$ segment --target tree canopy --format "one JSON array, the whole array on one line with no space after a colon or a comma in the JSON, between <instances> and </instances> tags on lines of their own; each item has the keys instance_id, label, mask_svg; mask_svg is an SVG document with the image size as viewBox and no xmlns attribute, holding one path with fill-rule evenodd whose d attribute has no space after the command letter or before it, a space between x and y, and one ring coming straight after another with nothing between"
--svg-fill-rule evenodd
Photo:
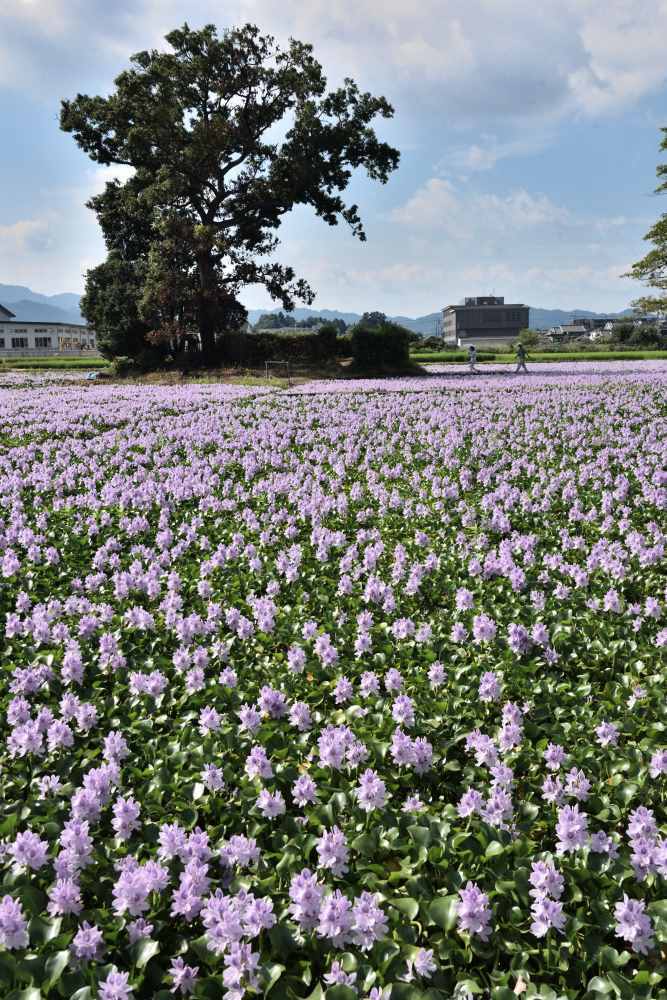
<instances>
[{"instance_id":1,"label":"tree canopy","mask_svg":"<svg viewBox=\"0 0 667 1000\"><path fill-rule=\"evenodd\" d=\"M647 311L656 310L660 311L667 310L667 213L663 213L646 235L645 240L653 243L653 248L641 260L637 262L625 276L644 282L648 286L660 290L665 294L641 297L633 304ZM667 164L659 164L656 171L658 178L664 178L656 189L656 193L667 192ZM662 127L663 138L660 146L660 150L667 150L667 127Z\"/></svg>"},{"instance_id":2,"label":"tree canopy","mask_svg":"<svg viewBox=\"0 0 667 1000\"><path fill-rule=\"evenodd\" d=\"M245 284L259 283L290 312L296 299L311 303L315 293L293 268L272 259L279 242L275 233L284 215L298 205L309 205L329 226L345 221L358 239L366 239L357 205L344 202L343 195L356 168L363 168L371 179L384 183L398 164L399 152L378 138L372 122L394 115L388 100L361 91L351 78L331 92L310 45L291 39L285 49L251 23L218 33L212 24L195 31L186 24L165 36L171 52L143 51L131 57L131 67L118 76L110 97L81 95L61 103L61 126L96 163L133 166L134 176L123 185L116 185L111 197L122 204L128 229L121 237L106 232L104 221L108 192L89 203L99 216L111 256L134 259L133 271L138 273L137 251L149 289L143 307L162 301L178 270L180 289L196 318L203 352L210 353L225 311Z\"/></svg>"}]
</instances>

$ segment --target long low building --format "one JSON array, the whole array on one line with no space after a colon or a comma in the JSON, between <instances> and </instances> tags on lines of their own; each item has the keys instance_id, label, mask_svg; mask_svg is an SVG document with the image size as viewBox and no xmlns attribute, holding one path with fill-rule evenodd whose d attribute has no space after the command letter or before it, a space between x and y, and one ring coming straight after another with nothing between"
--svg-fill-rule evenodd
<instances>
[{"instance_id":1,"label":"long low building","mask_svg":"<svg viewBox=\"0 0 667 1000\"><path fill-rule=\"evenodd\" d=\"M88 325L48 321L31 321L17 320L14 314L6 307L0 305L0 356L68 353L97 352L97 347L95 331Z\"/></svg>"}]
</instances>

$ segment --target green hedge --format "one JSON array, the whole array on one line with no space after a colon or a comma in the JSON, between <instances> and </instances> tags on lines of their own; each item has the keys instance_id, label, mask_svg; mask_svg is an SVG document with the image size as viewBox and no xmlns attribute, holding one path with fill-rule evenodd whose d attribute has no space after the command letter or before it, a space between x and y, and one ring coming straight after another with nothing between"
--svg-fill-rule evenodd
<instances>
[{"instance_id":1,"label":"green hedge","mask_svg":"<svg viewBox=\"0 0 667 1000\"><path fill-rule=\"evenodd\" d=\"M377 326L368 326L359 324L353 328L351 338L352 353L355 367L360 368L370 368L380 365L400 366L406 364L409 360L409 348L410 344L409 331L398 325L389 322L385 322Z\"/></svg>"},{"instance_id":2,"label":"green hedge","mask_svg":"<svg viewBox=\"0 0 667 1000\"><path fill-rule=\"evenodd\" d=\"M219 360L251 366L260 365L267 361L292 361L315 362L333 358L337 352L337 329L332 325L326 325L315 331L305 329L301 332L283 333L279 330L263 331L245 333L235 332L225 333L219 340L217 346Z\"/></svg>"}]
</instances>

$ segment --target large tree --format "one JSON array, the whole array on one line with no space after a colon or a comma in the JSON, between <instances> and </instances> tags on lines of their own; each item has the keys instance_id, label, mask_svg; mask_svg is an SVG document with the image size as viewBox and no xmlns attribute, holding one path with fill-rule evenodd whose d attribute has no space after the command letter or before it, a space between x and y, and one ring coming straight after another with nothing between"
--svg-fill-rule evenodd
<instances>
[{"instance_id":1,"label":"large tree","mask_svg":"<svg viewBox=\"0 0 667 1000\"><path fill-rule=\"evenodd\" d=\"M218 34L213 24L195 32L187 24L165 36L171 52L143 51L131 57L132 67L119 75L109 97L79 95L72 101L62 101L61 126L93 160L105 165L124 164L135 168L131 190L153 214L153 223L160 232L177 232L196 279L198 324L203 351L210 354L220 322L220 303L233 300L243 285L260 282L289 312L297 299L311 303L315 293L291 268L269 259L279 243L275 234L283 216L298 204L310 205L329 226L345 220L359 239L366 238L356 204L347 205L342 197L354 169L362 166L370 178L385 182L398 163L399 152L379 139L371 125L377 117L390 118L394 111L385 98L361 92L352 79L329 93L321 65L314 59L311 46L292 39L285 49L250 24Z\"/></svg>"},{"instance_id":2,"label":"large tree","mask_svg":"<svg viewBox=\"0 0 667 1000\"><path fill-rule=\"evenodd\" d=\"M663 213L645 236L645 240L653 243L653 248L641 260L634 264L627 276L643 282L651 287L659 290L664 294L644 296L632 304L644 310L656 310L661 312L667 310L667 213ZM667 192L667 164L659 164L656 171L659 178L664 178L656 189L656 193ZM660 146L660 150L667 150L667 127L662 127L663 139Z\"/></svg>"}]
</instances>

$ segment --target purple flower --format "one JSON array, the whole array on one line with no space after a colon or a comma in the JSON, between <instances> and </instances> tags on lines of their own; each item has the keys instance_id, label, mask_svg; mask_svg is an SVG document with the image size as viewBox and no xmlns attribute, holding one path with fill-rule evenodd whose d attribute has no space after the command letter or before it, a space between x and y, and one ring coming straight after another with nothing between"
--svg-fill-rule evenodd
<instances>
[{"instance_id":1,"label":"purple flower","mask_svg":"<svg viewBox=\"0 0 667 1000\"><path fill-rule=\"evenodd\" d=\"M566 918L563 912L563 904L559 901L542 896L535 900L531 908L532 923L530 930L538 938L545 936L551 928L563 933Z\"/></svg>"},{"instance_id":2,"label":"purple flower","mask_svg":"<svg viewBox=\"0 0 667 1000\"><path fill-rule=\"evenodd\" d=\"M132 990L129 986L129 974L125 972L110 971L104 982L99 984L99 991L98 989L99 1000L130 1000L133 996Z\"/></svg>"},{"instance_id":3,"label":"purple flower","mask_svg":"<svg viewBox=\"0 0 667 1000\"><path fill-rule=\"evenodd\" d=\"M147 922L142 918L137 919L137 920L130 922L127 926L129 941L131 945L142 939L149 938L152 933L154 928L152 924Z\"/></svg>"},{"instance_id":4,"label":"purple flower","mask_svg":"<svg viewBox=\"0 0 667 1000\"><path fill-rule=\"evenodd\" d=\"M551 862L536 861L532 863L531 872L529 877L529 881L533 888L530 891L530 895L537 899L547 896L556 899L560 899L564 889L564 881L562 876Z\"/></svg>"},{"instance_id":5,"label":"purple flower","mask_svg":"<svg viewBox=\"0 0 667 1000\"><path fill-rule=\"evenodd\" d=\"M221 790L225 787L224 777L222 769L212 764L206 764L201 773L201 780L208 789L213 792Z\"/></svg>"},{"instance_id":6,"label":"purple flower","mask_svg":"<svg viewBox=\"0 0 667 1000\"><path fill-rule=\"evenodd\" d=\"M336 890L324 898L320 906L317 932L319 936L329 939L334 947L342 947L350 940L352 927L354 919L349 900L338 890Z\"/></svg>"},{"instance_id":7,"label":"purple flower","mask_svg":"<svg viewBox=\"0 0 667 1000\"><path fill-rule=\"evenodd\" d=\"M476 789L469 788L462 796L457 805L457 809L458 815L462 818L468 817L480 812L483 805L483 797Z\"/></svg>"},{"instance_id":8,"label":"purple flower","mask_svg":"<svg viewBox=\"0 0 667 1000\"><path fill-rule=\"evenodd\" d=\"M401 673L395 668L390 668L386 673L384 679L384 684L388 693L393 693L401 690L404 682Z\"/></svg>"},{"instance_id":9,"label":"purple flower","mask_svg":"<svg viewBox=\"0 0 667 1000\"><path fill-rule=\"evenodd\" d=\"M360 684L360 690L363 697L377 696L380 691L380 684L379 679L375 673L370 671L367 671L362 674Z\"/></svg>"},{"instance_id":10,"label":"purple flower","mask_svg":"<svg viewBox=\"0 0 667 1000\"><path fill-rule=\"evenodd\" d=\"M273 775L273 770L270 762L263 747L255 745L246 759L245 766L245 770L248 777L253 778L257 777L262 778L271 778Z\"/></svg>"},{"instance_id":11,"label":"purple flower","mask_svg":"<svg viewBox=\"0 0 667 1000\"><path fill-rule=\"evenodd\" d=\"M103 934L99 928L84 921L75 936L72 942L72 950L76 958L84 960L98 960L102 957L104 950Z\"/></svg>"},{"instance_id":12,"label":"purple flower","mask_svg":"<svg viewBox=\"0 0 667 1000\"><path fill-rule=\"evenodd\" d=\"M582 770L573 767L566 776L565 791L566 795L573 797L579 801L586 801L588 798L591 784Z\"/></svg>"},{"instance_id":13,"label":"purple flower","mask_svg":"<svg viewBox=\"0 0 667 1000\"><path fill-rule=\"evenodd\" d=\"M474 603L474 598L472 592L463 587L459 587L456 592L455 599L456 610L460 611L467 610L473 607Z\"/></svg>"},{"instance_id":14,"label":"purple flower","mask_svg":"<svg viewBox=\"0 0 667 1000\"><path fill-rule=\"evenodd\" d=\"M580 812L579 807L575 806L564 806L559 809L556 831L558 838L556 847L558 855L570 852L585 846L588 836L588 820L586 815Z\"/></svg>"},{"instance_id":15,"label":"purple flower","mask_svg":"<svg viewBox=\"0 0 667 1000\"><path fill-rule=\"evenodd\" d=\"M186 965L181 957L173 958L169 971L172 978L173 985L170 991L173 993L178 991L185 995L193 992L196 984L199 968Z\"/></svg>"},{"instance_id":16,"label":"purple flower","mask_svg":"<svg viewBox=\"0 0 667 1000\"><path fill-rule=\"evenodd\" d=\"M290 722L295 727L301 732L306 732L312 727L312 719L309 706L304 702L295 702L291 707L289 716Z\"/></svg>"},{"instance_id":17,"label":"purple flower","mask_svg":"<svg viewBox=\"0 0 667 1000\"><path fill-rule=\"evenodd\" d=\"M495 637L497 633L497 627L494 621L487 615L482 613L474 617L473 622L473 636L476 643L492 641Z\"/></svg>"},{"instance_id":18,"label":"purple flower","mask_svg":"<svg viewBox=\"0 0 667 1000\"><path fill-rule=\"evenodd\" d=\"M604 747L609 745L616 746L619 738L619 734L617 726L612 723L605 722L603 721L595 730L600 745Z\"/></svg>"},{"instance_id":19,"label":"purple flower","mask_svg":"<svg viewBox=\"0 0 667 1000\"><path fill-rule=\"evenodd\" d=\"M566 753L563 747L557 744L549 743L543 755L547 768L552 771L557 771L565 759Z\"/></svg>"},{"instance_id":20,"label":"purple flower","mask_svg":"<svg viewBox=\"0 0 667 1000\"><path fill-rule=\"evenodd\" d=\"M431 978L437 968L437 964L434 959L434 954L432 949L418 949L414 956L407 960L407 968L405 974L399 977L405 982L412 982L417 977L427 979Z\"/></svg>"},{"instance_id":21,"label":"purple flower","mask_svg":"<svg viewBox=\"0 0 667 1000\"><path fill-rule=\"evenodd\" d=\"M321 904L324 893L323 887L314 874L308 869L304 869L298 874L293 876L290 884L289 895L291 901L289 912L303 930L313 930L318 924Z\"/></svg>"},{"instance_id":22,"label":"purple flower","mask_svg":"<svg viewBox=\"0 0 667 1000\"><path fill-rule=\"evenodd\" d=\"M446 674L444 666L439 661L435 661L430 667L428 673L431 688L436 689L444 683L446 679Z\"/></svg>"},{"instance_id":23,"label":"purple flower","mask_svg":"<svg viewBox=\"0 0 667 1000\"><path fill-rule=\"evenodd\" d=\"M47 908L50 915L55 916L80 913L83 907L79 885L73 879L63 878L58 880L48 891L50 901Z\"/></svg>"},{"instance_id":24,"label":"purple flower","mask_svg":"<svg viewBox=\"0 0 667 1000\"><path fill-rule=\"evenodd\" d=\"M273 819L285 813L286 809L285 802L282 794L278 791L272 794L267 789L263 789L260 793L257 800L257 805L262 814L266 818Z\"/></svg>"},{"instance_id":25,"label":"purple flower","mask_svg":"<svg viewBox=\"0 0 667 1000\"><path fill-rule=\"evenodd\" d=\"M271 718L276 719L281 718L286 715L288 710L285 696L282 692L265 685L261 689L258 701L259 706L262 711L267 713Z\"/></svg>"},{"instance_id":26,"label":"purple flower","mask_svg":"<svg viewBox=\"0 0 667 1000\"><path fill-rule=\"evenodd\" d=\"M138 803L131 796L126 799L122 798L118 798L115 803L113 809L113 814L112 825L117 837L121 840L125 840L129 839L133 831L139 830L141 824L137 821L141 811Z\"/></svg>"},{"instance_id":27,"label":"purple flower","mask_svg":"<svg viewBox=\"0 0 667 1000\"><path fill-rule=\"evenodd\" d=\"M32 831L28 830L17 835L16 839L9 849L9 852L13 858L16 865L37 871L47 863L49 846L47 842L42 840Z\"/></svg>"},{"instance_id":28,"label":"purple flower","mask_svg":"<svg viewBox=\"0 0 667 1000\"><path fill-rule=\"evenodd\" d=\"M329 869L337 876L345 874L348 870L349 853L345 834L335 825L330 831L325 831L317 842L317 847L319 867Z\"/></svg>"},{"instance_id":29,"label":"purple flower","mask_svg":"<svg viewBox=\"0 0 667 1000\"><path fill-rule=\"evenodd\" d=\"M380 896L368 892L364 892L355 900L352 911L352 939L355 945L363 951L367 951L387 933L387 919L379 905Z\"/></svg>"},{"instance_id":30,"label":"purple flower","mask_svg":"<svg viewBox=\"0 0 667 1000\"><path fill-rule=\"evenodd\" d=\"M404 725L410 727L414 724L414 704L411 698L406 695L399 695L395 700L392 706L392 717L398 725Z\"/></svg>"},{"instance_id":31,"label":"purple flower","mask_svg":"<svg viewBox=\"0 0 667 1000\"><path fill-rule=\"evenodd\" d=\"M651 777L656 778L667 773L667 749L662 749L654 752L651 757L649 771Z\"/></svg>"},{"instance_id":32,"label":"purple flower","mask_svg":"<svg viewBox=\"0 0 667 1000\"><path fill-rule=\"evenodd\" d=\"M27 927L27 921L24 915L21 902L13 899L11 895L4 895L0 901L0 945L9 950L22 949L27 947L29 943Z\"/></svg>"},{"instance_id":33,"label":"purple flower","mask_svg":"<svg viewBox=\"0 0 667 1000\"><path fill-rule=\"evenodd\" d=\"M302 808L309 803L314 803L316 800L316 785L312 778L307 774L302 774L292 786L292 795L293 799L298 806Z\"/></svg>"},{"instance_id":34,"label":"purple flower","mask_svg":"<svg viewBox=\"0 0 667 1000\"><path fill-rule=\"evenodd\" d=\"M333 961L329 973L325 974L323 979L328 986L341 985L353 988L357 978L357 973L346 973L339 961Z\"/></svg>"},{"instance_id":35,"label":"purple flower","mask_svg":"<svg viewBox=\"0 0 667 1000\"><path fill-rule=\"evenodd\" d=\"M353 694L353 686L347 677L341 676L338 680L333 691L335 703L338 705L343 704L350 700Z\"/></svg>"},{"instance_id":36,"label":"purple flower","mask_svg":"<svg viewBox=\"0 0 667 1000\"><path fill-rule=\"evenodd\" d=\"M488 897L475 883L468 881L465 887L459 890L460 902L457 908L458 929L467 932L472 936L479 936L483 942L487 940L491 932L489 927L491 916Z\"/></svg>"},{"instance_id":37,"label":"purple flower","mask_svg":"<svg viewBox=\"0 0 667 1000\"><path fill-rule=\"evenodd\" d=\"M614 915L616 919L615 933L628 943L634 951L640 954L648 954L654 944L652 924L650 918L645 912L645 903L640 900L632 900L624 893L622 901L617 902L614 908Z\"/></svg>"},{"instance_id":38,"label":"purple flower","mask_svg":"<svg viewBox=\"0 0 667 1000\"><path fill-rule=\"evenodd\" d=\"M487 702L499 700L501 693L501 685L499 675L491 671L487 671L482 674L479 685L479 699L484 702Z\"/></svg>"},{"instance_id":39,"label":"purple flower","mask_svg":"<svg viewBox=\"0 0 667 1000\"><path fill-rule=\"evenodd\" d=\"M372 769L366 769L360 776L358 785L355 792L360 808L367 812L383 808L386 803L386 785Z\"/></svg>"}]
</instances>

